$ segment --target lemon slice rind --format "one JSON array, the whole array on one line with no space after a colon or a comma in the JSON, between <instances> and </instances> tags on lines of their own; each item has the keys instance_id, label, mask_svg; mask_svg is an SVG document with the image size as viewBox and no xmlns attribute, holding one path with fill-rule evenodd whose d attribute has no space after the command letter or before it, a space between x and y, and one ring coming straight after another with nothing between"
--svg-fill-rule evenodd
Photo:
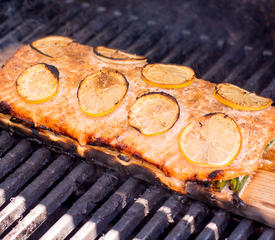
<instances>
[{"instance_id":1,"label":"lemon slice rind","mask_svg":"<svg viewBox=\"0 0 275 240\"><path fill-rule=\"evenodd\" d=\"M93 48L93 51L96 57L104 61L105 61L118 64L130 64L137 63L146 62L147 58L146 57L133 54L125 52L121 50L110 48L109 48L102 46L98 46Z\"/></svg>"},{"instance_id":2,"label":"lemon slice rind","mask_svg":"<svg viewBox=\"0 0 275 240\"><path fill-rule=\"evenodd\" d=\"M146 136L155 136L166 132L174 126L180 115L180 109L178 104L175 98L167 93L161 92L151 92L143 95L139 97L136 101L131 107L128 118L129 120L129 125L136 129L142 134Z\"/></svg>"},{"instance_id":3,"label":"lemon slice rind","mask_svg":"<svg viewBox=\"0 0 275 240\"><path fill-rule=\"evenodd\" d=\"M225 105L237 110L256 111L264 109L271 105L273 102L271 99L259 96L254 93L250 93L250 92L237 86L227 83L221 83L216 86L213 93L214 96L217 100Z\"/></svg>"},{"instance_id":4,"label":"lemon slice rind","mask_svg":"<svg viewBox=\"0 0 275 240\"><path fill-rule=\"evenodd\" d=\"M242 136L240 128L236 122L231 118L227 115L223 113L212 113L203 116L198 119L191 122L184 127L179 136L179 148L181 153L186 160L191 163L195 165L206 167L225 167L229 165L236 159L239 154L241 150L242 144ZM224 121L224 126L215 121L216 120L212 121L211 126L218 129L212 129L211 131L208 129L204 130L204 134L201 134L203 127L207 126L207 121L210 121L212 117L220 118L219 121ZM203 157L204 151L206 156L202 161L199 161L196 159L201 153ZM228 141L228 136L234 136L234 140ZM195 128L196 129L193 133L192 137L186 140ZM232 152L227 152L225 148L230 148ZM214 157L215 161L211 161L210 157ZM197 137L192 140L193 135ZM213 136L215 137L213 142Z\"/></svg>"},{"instance_id":5,"label":"lemon slice rind","mask_svg":"<svg viewBox=\"0 0 275 240\"><path fill-rule=\"evenodd\" d=\"M51 65L43 63L39 63L28 68L20 74L16 81L16 87L18 95L25 101L29 103L42 103L47 101L56 95L58 91L59 83L59 73L57 68Z\"/></svg>"},{"instance_id":6,"label":"lemon slice rind","mask_svg":"<svg viewBox=\"0 0 275 240\"><path fill-rule=\"evenodd\" d=\"M75 41L74 40L70 38L62 36L48 36L34 41L30 44L31 48L43 55L49 57L54 58L58 58L63 56L66 46L71 43Z\"/></svg>"},{"instance_id":7,"label":"lemon slice rind","mask_svg":"<svg viewBox=\"0 0 275 240\"><path fill-rule=\"evenodd\" d=\"M165 88L169 89L174 88L181 88L189 86L195 79L195 72L190 68L186 66L177 65L171 64L162 64L159 63L155 64L148 64L144 66L141 73L141 77L144 82L151 85L161 88Z\"/></svg>"},{"instance_id":8,"label":"lemon slice rind","mask_svg":"<svg viewBox=\"0 0 275 240\"><path fill-rule=\"evenodd\" d=\"M95 117L101 117L106 115L114 111L121 103L125 97L128 89L129 84L125 76L121 73L117 71L113 70L103 70L96 73L86 76L80 83L78 89L77 95L79 106L82 112L90 116Z\"/></svg>"}]
</instances>

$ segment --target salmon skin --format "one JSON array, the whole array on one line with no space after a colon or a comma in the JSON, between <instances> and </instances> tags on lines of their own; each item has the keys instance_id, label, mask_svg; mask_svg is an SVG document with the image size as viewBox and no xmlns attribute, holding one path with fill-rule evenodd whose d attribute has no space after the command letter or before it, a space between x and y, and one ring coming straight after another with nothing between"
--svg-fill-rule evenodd
<instances>
[{"instance_id":1,"label":"salmon skin","mask_svg":"<svg viewBox=\"0 0 275 240\"><path fill-rule=\"evenodd\" d=\"M45 55L28 45L22 47L16 53L5 65L0 72L1 89L0 94L0 108L2 112L2 119L6 119L8 115L21 120L23 125L37 129L53 141L65 140L72 143L78 155L87 157L87 149L91 149L121 156L116 159L122 162L126 159L133 159L142 166L152 171L158 171L160 175L167 180L159 179L173 189L179 190L173 184L177 185L189 181L225 180L245 175L249 175L257 169L265 147L275 136L275 108L271 106L263 110L251 112L235 110L222 104L214 98L213 93L216 84L196 78L192 84L184 88L172 89L162 89L146 84L141 78L141 69L146 64L146 60L123 64L105 60L96 56L91 46L82 45L76 42L72 42L64 50L63 56L55 58ZM206 114L222 112L233 118L240 128L243 139L241 150L238 156L228 167L204 167L195 165L185 160L179 151L178 141L180 132L189 122ZM126 78L129 83L129 87L125 98L119 106L111 113L102 117L92 117L85 114L80 110L77 97L77 91L80 83L86 76L102 70L111 70L109 69L120 71ZM155 136L145 136L128 125L128 117L129 109L138 97L149 92L162 92L172 95L177 101L180 108L180 116L174 126L165 133ZM16 89L16 80L24 70L38 63L43 63L54 66L59 71L59 89L56 95L44 103L35 104L24 101L19 95Z\"/></svg>"}]
</instances>

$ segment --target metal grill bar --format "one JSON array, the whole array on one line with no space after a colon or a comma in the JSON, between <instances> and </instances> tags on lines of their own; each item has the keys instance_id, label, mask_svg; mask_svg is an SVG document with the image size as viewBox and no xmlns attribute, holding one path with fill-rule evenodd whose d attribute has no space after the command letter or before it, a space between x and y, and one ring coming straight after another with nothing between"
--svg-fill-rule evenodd
<instances>
[{"instance_id":1,"label":"metal grill bar","mask_svg":"<svg viewBox=\"0 0 275 240\"><path fill-rule=\"evenodd\" d=\"M247 239L252 235L254 228L254 224L251 220L243 219L233 232L230 235L228 239L229 240L238 240Z\"/></svg>"},{"instance_id":2,"label":"metal grill bar","mask_svg":"<svg viewBox=\"0 0 275 240\"><path fill-rule=\"evenodd\" d=\"M15 28L20 24L22 24L27 16L27 13L30 13L30 10L28 5L26 5L22 7L12 15L12 22L10 19L6 19L0 26L0 37L7 36L7 34ZM32 7L35 8L38 13L39 11L39 10L43 9L43 6L41 4L37 4ZM17 2L19 1L14 1Z\"/></svg>"},{"instance_id":3,"label":"metal grill bar","mask_svg":"<svg viewBox=\"0 0 275 240\"><path fill-rule=\"evenodd\" d=\"M101 12L104 14L99 14L86 25L81 29L72 35L72 37L83 43L88 41L88 40L94 36L110 22L114 20L114 19L118 17L118 15L113 13L111 10L105 11L105 10Z\"/></svg>"},{"instance_id":4,"label":"metal grill bar","mask_svg":"<svg viewBox=\"0 0 275 240\"><path fill-rule=\"evenodd\" d=\"M220 76L220 79L224 79L226 75L229 72L225 71L229 68L229 62L233 62L237 63L239 59L243 56L244 52L243 50L245 45L248 43L252 36L246 35L245 36L241 36L240 39L237 44L231 47L229 47L222 57L218 59L218 61L211 67L208 70L203 76L204 79L209 80L216 82L218 81L216 76Z\"/></svg>"},{"instance_id":5,"label":"metal grill bar","mask_svg":"<svg viewBox=\"0 0 275 240\"><path fill-rule=\"evenodd\" d=\"M21 4L22 3L18 1L10 0L10 1L2 2L1 10L3 10L0 13L0 24L3 24L8 17L21 10L18 8L22 7ZM12 4L13 7L9 7L11 6L8 4ZM0 36L1 38L1 33Z\"/></svg>"},{"instance_id":6,"label":"metal grill bar","mask_svg":"<svg viewBox=\"0 0 275 240\"><path fill-rule=\"evenodd\" d=\"M138 53L136 54L144 55L144 53L150 49L152 45L156 43L161 37L163 34L163 28L162 30L154 28L154 24L153 22L149 22L148 24L149 26L147 30L142 34L142 36L137 39L128 49L129 52Z\"/></svg>"},{"instance_id":7,"label":"metal grill bar","mask_svg":"<svg viewBox=\"0 0 275 240\"><path fill-rule=\"evenodd\" d=\"M37 26L39 25L40 21L39 22L33 18L21 19L21 17L20 16L20 21L15 28L3 37L1 38L0 43L0 48L2 48L6 45L11 42L18 41L20 41ZM50 20L53 15L53 9L57 9L58 5L52 5L48 4L45 8L40 8L36 11L35 15L39 20L39 16L49 16L49 18L44 21ZM10 21L6 24L10 24L8 23L14 21Z\"/></svg>"},{"instance_id":8,"label":"metal grill bar","mask_svg":"<svg viewBox=\"0 0 275 240\"><path fill-rule=\"evenodd\" d=\"M0 184L0 207L11 197L30 179L35 175L49 162L51 155L50 151L49 150L45 148L41 148L34 152L31 157L18 168L10 175L5 179L5 181Z\"/></svg>"},{"instance_id":9,"label":"metal grill bar","mask_svg":"<svg viewBox=\"0 0 275 240\"><path fill-rule=\"evenodd\" d=\"M27 239L47 218L47 216L50 216L83 182L93 175L94 172L92 166L84 162L80 164L67 176L36 206L10 231L2 240L23 239Z\"/></svg>"},{"instance_id":10,"label":"metal grill bar","mask_svg":"<svg viewBox=\"0 0 275 240\"><path fill-rule=\"evenodd\" d=\"M21 140L18 144L1 159L0 164L0 170L1 168L0 175L0 181L4 179L3 178L15 168L31 154L32 150L33 150L30 142L26 140Z\"/></svg>"},{"instance_id":11,"label":"metal grill bar","mask_svg":"<svg viewBox=\"0 0 275 240\"><path fill-rule=\"evenodd\" d=\"M69 158L65 156L60 156L36 178L21 192L14 198L12 198L10 203L0 212L0 235L13 223L20 218L23 213L37 201L42 194L46 192L48 188L58 180L66 171L72 164Z\"/></svg>"},{"instance_id":12,"label":"metal grill bar","mask_svg":"<svg viewBox=\"0 0 275 240\"><path fill-rule=\"evenodd\" d=\"M157 239L163 232L168 226L174 222L176 216L186 208L187 199L185 198L173 195L162 205L150 220L141 230L135 237L134 240L147 239L152 239L150 240Z\"/></svg>"},{"instance_id":13,"label":"metal grill bar","mask_svg":"<svg viewBox=\"0 0 275 240\"><path fill-rule=\"evenodd\" d=\"M78 4L73 4L70 9L64 8L66 9L62 9L62 6L58 5L59 8L61 8L60 11L62 11L62 14L55 15L50 19L45 19L45 22L43 19L38 22L34 22L38 25L35 28L35 30L29 31L30 35L29 35L20 41L24 42L29 41L42 36L52 33L56 28L56 26L60 26L61 24L65 23L67 19L69 19L83 9L83 6ZM44 15L47 16L47 14Z\"/></svg>"},{"instance_id":14,"label":"metal grill bar","mask_svg":"<svg viewBox=\"0 0 275 240\"><path fill-rule=\"evenodd\" d=\"M139 21L138 22L138 18L134 16L132 16L133 20L136 20L132 23L122 32L113 40L109 43L109 47L114 48L120 48L127 49L139 36L143 34L147 27L148 27L146 23L144 23L144 24Z\"/></svg>"},{"instance_id":15,"label":"metal grill bar","mask_svg":"<svg viewBox=\"0 0 275 240\"><path fill-rule=\"evenodd\" d=\"M167 240L171 239L178 240L182 240L187 239L193 234L197 232L201 228L203 224L206 220L207 215L208 217L209 210L204 204L197 202L196 202L192 204L190 208L185 215L176 225L168 235L165 239Z\"/></svg>"},{"instance_id":16,"label":"metal grill bar","mask_svg":"<svg viewBox=\"0 0 275 240\"><path fill-rule=\"evenodd\" d=\"M246 56L244 57L242 61L238 63L238 64L224 80L224 82L228 83L241 84L240 80L241 81L242 81L246 79L245 76L246 75L248 74L248 70L251 66L253 64L257 65L256 64L257 57L261 56L262 50L263 52L263 48L262 44L258 43L257 44L255 47L252 47L253 50L248 51ZM239 79L239 83L238 81Z\"/></svg>"},{"instance_id":17,"label":"metal grill bar","mask_svg":"<svg viewBox=\"0 0 275 240\"><path fill-rule=\"evenodd\" d=\"M182 34L176 31L171 32L173 31L171 29L167 29L165 33L158 42L147 51L145 55L146 56L152 61L157 61L161 59L169 50L173 45L181 39L182 35Z\"/></svg>"},{"instance_id":18,"label":"metal grill bar","mask_svg":"<svg viewBox=\"0 0 275 240\"><path fill-rule=\"evenodd\" d=\"M84 6L85 7L84 11L80 11L77 15L69 19L65 24L58 28L55 32L55 34L59 35L63 35L68 36L75 32L84 26L90 21L98 14L106 10L104 9L106 8L97 8L95 9L94 7Z\"/></svg>"},{"instance_id":19,"label":"metal grill bar","mask_svg":"<svg viewBox=\"0 0 275 240\"><path fill-rule=\"evenodd\" d=\"M274 240L275 238L275 230L273 229L268 229L264 231L261 235L258 240Z\"/></svg>"},{"instance_id":20,"label":"metal grill bar","mask_svg":"<svg viewBox=\"0 0 275 240\"><path fill-rule=\"evenodd\" d=\"M197 240L206 240L219 239L222 235L226 227L229 222L230 215L229 213L222 210L218 210L215 214L215 215L210 222L211 223L208 223L204 229L199 235L196 239Z\"/></svg>"},{"instance_id":21,"label":"metal grill bar","mask_svg":"<svg viewBox=\"0 0 275 240\"><path fill-rule=\"evenodd\" d=\"M119 17L116 19L110 22L104 29L104 30L97 34L97 35L87 42L87 44L95 46L101 45L103 41L104 45L108 45L108 41L109 42L124 29L127 25L131 23L134 19L129 17L130 16L125 16L123 17ZM119 16L122 14L120 12L117 12L113 13Z\"/></svg>"},{"instance_id":22,"label":"metal grill bar","mask_svg":"<svg viewBox=\"0 0 275 240\"><path fill-rule=\"evenodd\" d=\"M46 240L63 239L69 235L80 223L85 218L86 214L88 214L96 208L99 202L103 200L110 192L114 190L115 187L118 183L118 178L113 175L108 174L104 174L103 176L99 178L83 196L76 202L74 204L67 212L67 213L62 216L43 236L40 240Z\"/></svg>"},{"instance_id":23,"label":"metal grill bar","mask_svg":"<svg viewBox=\"0 0 275 240\"><path fill-rule=\"evenodd\" d=\"M191 33L186 31L183 36L184 36L182 40L177 44L174 47L161 61L165 63L178 63L183 61L185 55L186 55L194 49L199 45L199 41L195 33L190 36Z\"/></svg>"},{"instance_id":24,"label":"metal grill bar","mask_svg":"<svg viewBox=\"0 0 275 240\"><path fill-rule=\"evenodd\" d=\"M16 139L15 136L11 136L7 131L2 131L0 137L0 157L4 156L2 155L4 154L16 143Z\"/></svg>"},{"instance_id":25,"label":"metal grill bar","mask_svg":"<svg viewBox=\"0 0 275 240\"><path fill-rule=\"evenodd\" d=\"M157 205L164 199L165 195L163 190L159 188L153 187L149 187L144 194L139 197L135 202L128 210L120 219L101 239L112 240L126 239L129 235L136 227L153 209Z\"/></svg>"},{"instance_id":26,"label":"metal grill bar","mask_svg":"<svg viewBox=\"0 0 275 240\"><path fill-rule=\"evenodd\" d=\"M141 183L136 179L130 178L102 205L102 207L97 210L93 215L79 230L71 239L74 240L94 239L102 233L107 226L128 203L133 200L142 189L139 189L145 187L139 184Z\"/></svg>"},{"instance_id":27,"label":"metal grill bar","mask_svg":"<svg viewBox=\"0 0 275 240\"><path fill-rule=\"evenodd\" d=\"M166 30L165 35L161 38L159 42L153 46L152 47L145 55L146 56L151 60L154 61L160 61L169 51L169 50L183 38L183 30L181 29L185 29L188 28L195 21L191 18L186 21L183 22L180 29L169 26L165 26L164 29Z\"/></svg>"},{"instance_id":28,"label":"metal grill bar","mask_svg":"<svg viewBox=\"0 0 275 240\"><path fill-rule=\"evenodd\" d=\"M262 77L270 70L274 69L275 65L275 59L274 57L270 57L261 67L258 71L257 71L248 79L246 83L245 88L252 91L254 86L254 89L256 86L256 91L258 92L264 88L262 88L260 86L260 84L256 84L261 80L264 81L268 81ZM265 86L269 84L266 82ZM274 90L274 86L273 84L273 88Z\"/></svg>"},{"instance_id":29,"label":"metal grill bar","mask_svg":"<svg viewBox=\"0 0 275 240\"><path fill-rule=\"evenodd\" d=\"M215 49L218 48L214 45L218 42L218 39L222 37L224 34L223 32L216 32L210 31L207 36L205 35L200 35L200 40L199 45L195 48L193 52L192 52L186 57L184 57L184 61L180 63L182 64L194 68L195 71L197 76L200 77L203 72L202 66L202 64L210 66L213 62L213 55L215 55ZM208 50L211 49L213 50Z\"/></svg>"},{"instance_id":30,"label":"metal grill bar","mask_svg":"<svg viewBox=\"0 0 275 240\"><path fill-rule=\"evenodd\" d=\"M272 98L274 101L275 97L275 87L274 89L275 83L275 79L274 77L270 83L269 83L267 87L266 86L262 92L261 90L261 94L264 96Z\"/></svg>"}]
</instances>

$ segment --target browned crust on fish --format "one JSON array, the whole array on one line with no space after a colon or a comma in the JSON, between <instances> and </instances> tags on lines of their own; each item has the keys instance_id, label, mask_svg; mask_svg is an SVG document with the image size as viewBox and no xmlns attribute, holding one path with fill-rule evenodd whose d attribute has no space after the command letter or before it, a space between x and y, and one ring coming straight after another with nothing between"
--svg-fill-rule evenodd
<instances>
[{"instance_id":1,"label":"browned crust on fish","mask_svg":"<svg viewBox=\"0 0 275 240\"><path fill-rule=\"evenodd\" d=\"M93 146L89 145L85 146L81 146L74 140L66 136L53 132L48 129L41 129L39 130L22 121L7 114L0 113L0 127L19 134L32 141L37 141L42 144L45 144L51 150L74 157L79 157L83 160L92 163L114 169L116 171L123 177L128 176L132 176L152 184L160 185L186 195L197 200L200 200L213 206L217 206L235 213L264 223L274 228L274 217L271 215L264 214L254 206L248 205L237 195L227 191L221 192L215 192L210 186L209 182L205 181L199 181L196 177L196 173L192 178L187 181L180 181L168 175L160 169L138 157L130 156L116 149L109 148L105 146ZM213 179L218 175L222 175L222 171L216 170L210 174L209 179Z\"/></svg>"},{"instance_id":2,"label":"browned crust on fish","mask_svg":"<svg viewBox=\"0 0 275 240\"><path fill-rule=\"evenodd\" d=\"M75 141L82 147L88 146L101 147L128 155L158 169L165 175L180 181L195 180L203 181L222 179L231 179L238 176L249 174L257 169L259 160L265 146L275 136L275 107L270 107L265 110L251 113L232 109L218 102L212 95L215 84L197 78L189 87L178 89L161 89L147 85L141 79L141 67L146 63L134 64L118 64L102 61L94 56L93 48L72 42L63 58L50 58L34 50L29 46L22 47L10 60L0 72L1 83L4 89L0 95L0 111L21 120L26 124L35 128L40 131L49 131L58 135L65 136ZM231 164L225 168L204 167L196 166L186 161L180 153L177 142L179 133L187 123L201 115L223 112L233 118L240 127L244 140L243 147L237 159ZM80 82L85 76L103 69L111 69L121 71L130 83L127 95L119 107L113 112L105 117L95 118L90 118L78 109L76 93ZM153 92L161 91L174 97L177 101L181 110L179 118L173 127L168 131L158 136L147 137L127 125L129 108L138 97ZM26 68L40 62L56 66L60 74L60 91L55 97L40 105L29 105L17 98L17 94L13 84L20 73ZM156 146L148 148L150 142L156 141ZM87 126L92 126L95 130L90 130ZM165 152L168 148L174 148L170 151ZM76 100L72 102L72 96ZM251 149L258 144L257 148ZM78 119L82 125L78 124ZM75 95L71 96L72 91Z\"/></svg>"}]
</instances>

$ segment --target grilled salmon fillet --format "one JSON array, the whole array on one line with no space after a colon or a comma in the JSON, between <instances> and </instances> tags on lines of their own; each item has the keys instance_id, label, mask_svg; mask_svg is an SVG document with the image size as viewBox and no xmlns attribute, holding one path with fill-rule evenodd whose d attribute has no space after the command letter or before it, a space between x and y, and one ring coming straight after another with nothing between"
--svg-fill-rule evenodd
<instances>
[{"instance_id":1,"label":"grilled salmon fillet","mask_svg":"<svg viewBox=\"0 0 275 240\"><path fill-rule=\"evenodd\" d=\"M244 175L248 175L256 170L265 147L275 136L275 108L271 106L263 110L251 112L235 110L222 104L213 97L213 92L216 84L200 79L195 79L193 83L187 87L175 89L162 89L150 85L141 80L141 69L146 64L146 60L125 64L119 64L111 61L107 62L97 57L92 47L73 42L64 50L62 57L55 58L44 55L27 45L20 48L1 70L0 75L0 104L2 111L7 113L41 130L46 129L58 135L62 135L74 140L80 145L77 150L79 155L83 155L82 147L89 146L103 146L111 151L115 150L128 155L157 168L168 177L179 181L196 180L207 180L230 179ZM243 139L242 147L236 159L229 165L225 167L207 167L194 165L186 160L180 152L178 142L180 132L189 122L206 114L220 112L227 114L237 123L240 128ZM104 69L109 70L116 70L123 73L129 83L129 87L125 98L115 110L106 116L98 117L91 117L81 111L78 104L77 93L80 82L88 75ZM138 97L149 92L164 92L174 97L178 102L180 109L180 115L174 126L164 133L156 136L146 136L128 125L128 116L129 110ZM19 95L16 89L16 80L24 70L38 63L43 63L55 66L59 72L59 86L58 93L46 102L37 104L25 102Z\"/></svg>"}]
</instances>

